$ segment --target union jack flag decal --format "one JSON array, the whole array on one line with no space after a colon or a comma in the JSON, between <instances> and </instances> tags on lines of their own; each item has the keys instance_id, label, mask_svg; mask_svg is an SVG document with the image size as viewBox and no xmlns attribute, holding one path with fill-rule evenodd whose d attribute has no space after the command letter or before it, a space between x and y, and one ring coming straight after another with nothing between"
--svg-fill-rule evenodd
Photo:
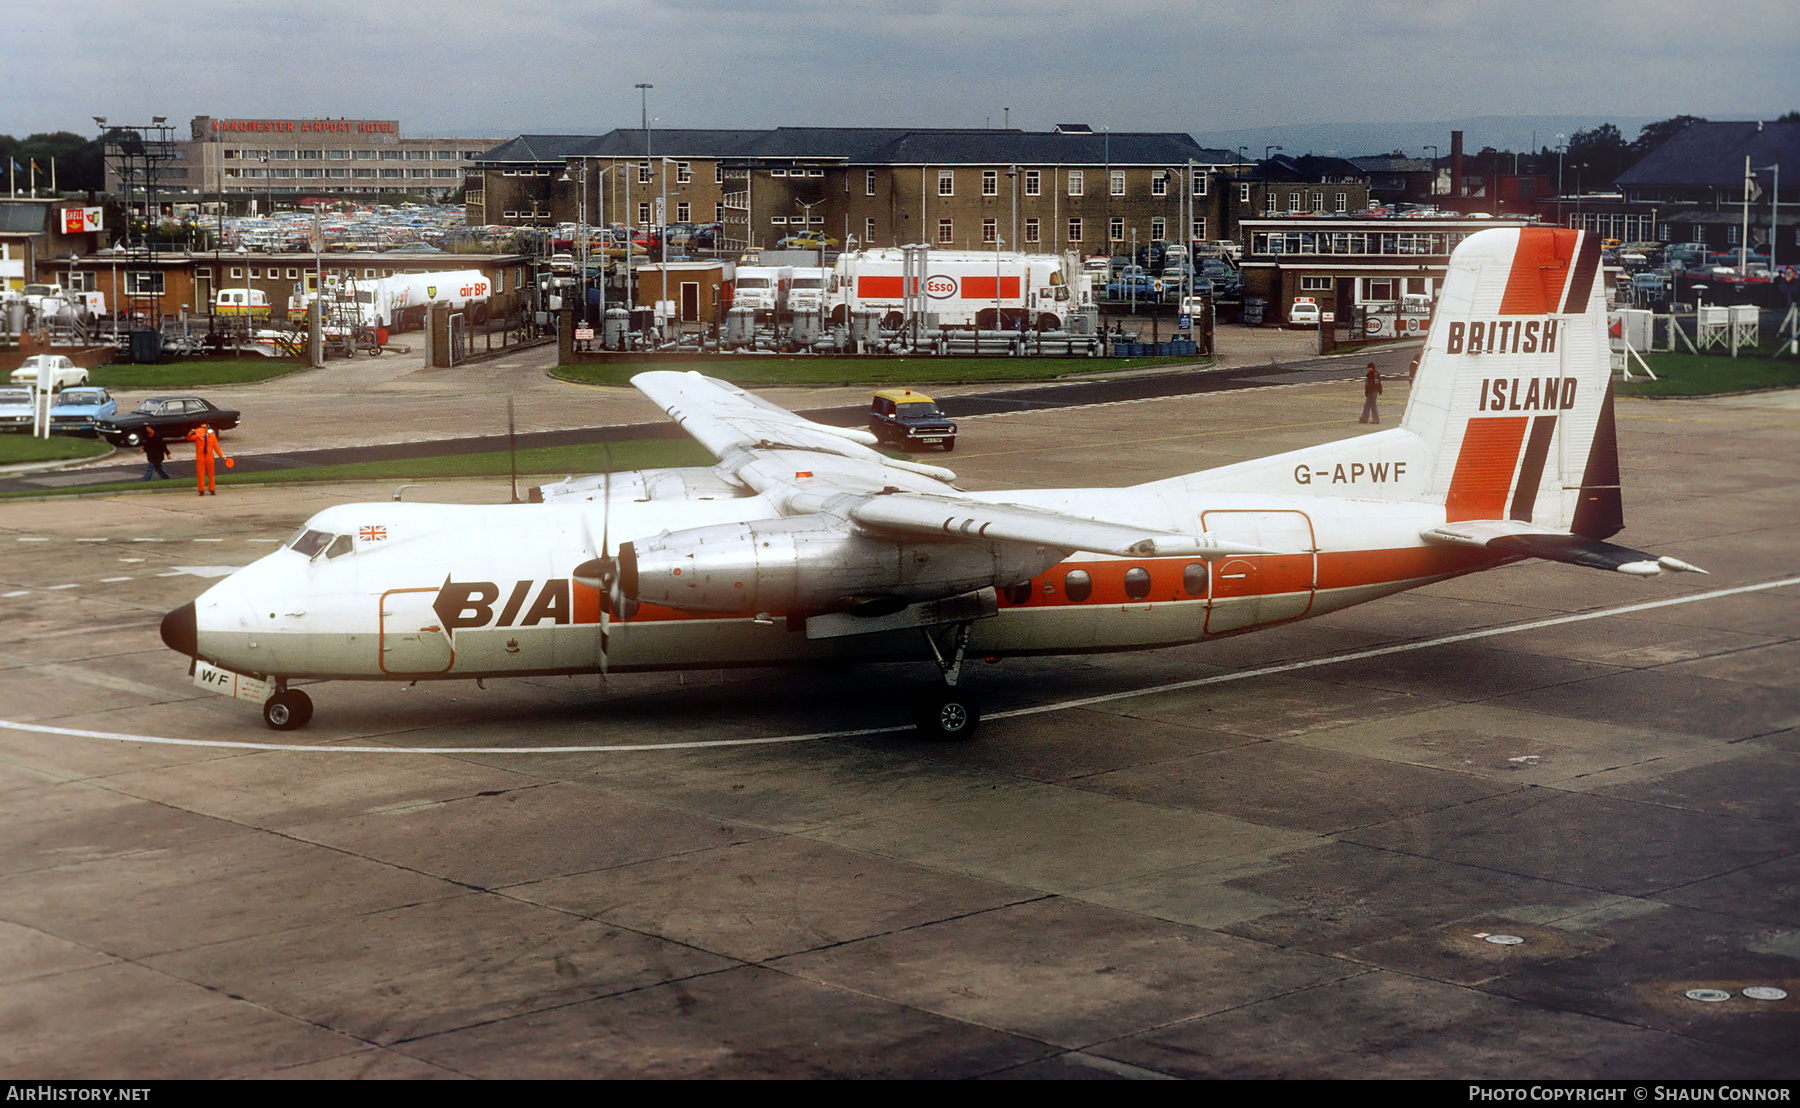
<instances>
[{"instance_id":1,"label":"union jack flag decal","mask_svg":"<svg viewBox=\"0 0 1800 1108\"><path fill-rule=\"evenodd\" d=\"M387 539L387 532L385 526L367 526L361 528L359 532L360 539L365 542L380 541Z\"/></svg>"}]
</instances>

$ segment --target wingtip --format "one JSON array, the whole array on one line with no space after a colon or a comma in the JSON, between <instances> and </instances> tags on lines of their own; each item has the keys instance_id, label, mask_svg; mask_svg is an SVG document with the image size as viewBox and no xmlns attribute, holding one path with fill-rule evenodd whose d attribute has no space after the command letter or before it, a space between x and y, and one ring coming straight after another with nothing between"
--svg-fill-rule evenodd
<instances>
[{"instance_id":1,"label":"wingtip","mask_svg":"<svg viewBox=\"0 0 1800 1108\"><path fill-rule=\"evenodd\" d=\"M1676 572L1694 572L1710 576L1710 572L1692 564L1670 556L1663 556L1658 559L1658 565Z\"/></svg>"}]
</instances>

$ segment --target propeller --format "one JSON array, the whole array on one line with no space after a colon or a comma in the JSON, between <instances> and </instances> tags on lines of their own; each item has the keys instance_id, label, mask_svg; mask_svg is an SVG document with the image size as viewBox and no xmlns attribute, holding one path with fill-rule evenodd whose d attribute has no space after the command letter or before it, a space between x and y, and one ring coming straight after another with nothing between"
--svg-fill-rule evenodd
<instances>
[{"instance_id":1,"label":"propeller","mask_svg":"<svg viewBox=\"0 0 1800 1108\"><path fill-rule=\"evenodd\" d=\"M582 516L583 535L587 549L596 551L597 555L576 567L573 576L578 584L594 589L603 595L599 613L600 643L600 666L603 677L608 674L608 654L610 646L610 618L621 602L618 589L619 574L617 560L611 555L610 538L610 482L613 462L609 445L605 445L605 468L603 472L603 524L601 540L597 548L594 544L588 515L584 512Z\"/></svg>"}]
</instances>

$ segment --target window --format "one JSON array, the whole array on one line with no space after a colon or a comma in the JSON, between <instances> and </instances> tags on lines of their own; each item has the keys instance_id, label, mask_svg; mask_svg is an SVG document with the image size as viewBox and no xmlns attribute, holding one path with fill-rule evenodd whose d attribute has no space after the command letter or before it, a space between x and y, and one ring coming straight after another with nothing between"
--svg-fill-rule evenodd
<instances>
[{"instance_id":1,"label":"window","mask_svg":"<svg viewBox=\"0 0 1800 1108\"><path fill-rule=\"evenodd\" d=\"M404 170L397 168L382 168L379 175L383 178L400 178L404 175Z\"/></svg>"},{"instance_id":2,"label":"window","mask_svg":"<svg viewBox=\"0 0 1800 1108\"><path fill-rule=\"evenodd\" d=\"M291 150L271 150L267 152L267 157L272 160L294 160L295 156L295 152Z\"/></svg>"},{"instance_id":3,"label":"window","mask_svg":"<svg viewBox=\"0 0 1800 1108\"><path fill-rule=\"evenodd\" d=\"M1110 191L1112 196L1122 196L1126 195L1125 180L1125 170L1112 170L1110 180Z\"/></svg>"},{"instance_id":4,"label":"window","mask_svg":"<svg viewBox=\"0 0 1800 1108\"><path fill-rule=\"evenodd\" d=\"M1298 192L1289 193L1288 200L1288 211L1291 213L1300 212L1302 203L1302 194Z\"/></svg>"},{"instance_id":5,"label":"window","mask_svg":"<svg viewBox=\"0 0 1800 1108\"><path fill-rule=\"evenodd\" d=\"M876 171L868 168L865 172L865 196L876 196Z\"/></svg>"},{"instance_id":6,"label":"window","mask_svg":"<svg viewBox=\"0 0 1800 1108\"><path fill-rule=\"evenodd\" d=\"M1339 213L1345 213L1348 209L1348 198L1347 193L1338 192L1335 198L1335 211Z\"/></svg>"},{"instance_id":7,"label":"window","mask_svg":"<svg viewBox=\"0 0 1800 1108\"><path fill-rule=\"evenodd\" d=\"M1251 185L1247 184L1239 184L1239 203L1248 203L1251 199Z\"/></svg>"},{"instance_id":8,"label":"window","mask_svg":"<svg viewBox=\"0 0 1800 1108\"><path fill-rule=\"evenodd\" d=\"M638 163L637 172L638 183L643 184L651 183L652 177L652 168L650 163L646 161Z\"/></svg>"},{"instance_id":9,"label":"window","mask_svg":"<svg viewBox=\"0 0 1800 1108\"><path fill-rule=\"evenodd\" d=\"M1163 240L1166 236L1166 224L1164 218L1153 218L1150 225L1151 235L1151 241L1157 241Z\"/></svg>"},{"instance_id":10,"label":"window","mask_svg":"<svg viewBox=\"0 0 1800 1108\"><path fill-rule=\"evenodd\" d=\"M165 291L164 282L164 275L162 271L133 270L126 273L126 291L131 294L160 295Z\"/></svg>"},{"instance_id":11,"label":"window","mask_svg":"<svg viewBox=\"0 0 1800 1108\"><path fill-rule=\"evenodd\" d=\"M296 151L297 160L321 160L322 155L322 151L315 149L304 149Z\"/></svg>"},{"instance_id":12,"label":"window","mask_svg":"<svg viewBox=\"0 0 1800 1108\"><path fill-rule=\"evenodd\" d=\"M1191 196L1208 196L1209 178L1205 172L1196 169L1191 172Z\"/></svg>"},{"instance_id":13,"label":"window","mask_svg":"<svg viewBox=\"0 0 1800 1108\"><path fill-rule=\"evenodd\" d=\"M1149 596L1152 586L1152 580L1148 571L1140 567L1133 567L1127 570L1124 579L1124 588L1127 598L1134 601L1143 601Z\"/></svg>"},{"instance_id":14,"label":"window","mask_svg":"<svg viewBox=\"0 0 1800 1108\"><path fill-rule=\"evenodd\" d=\"M407 169L407 176L410 178L424 178L428 176L431 171L421 168Z\"/></svg>"},{"instance_id":15,"label":"window","mask_svg":"<svg viewBox=\"0 0 1800 1108\"><path fill-rule=\"evenodd\" d=\"M1704 243L1706 240L1705 229L1705 225L1701 224L1696 224L1691 227L1691 241L1697 243Z\"/></svg>"},{"instance_id":16,"label":"window","mask_svg":"<svg viewBox=\"0 0 1800 1108\"><path fill-rule=\"evenodd\" d=\"M377 156L377 151L373 150L356 150L354 153L354 160L376 160Z\"/></svg>"},{"instance_id":17,"label":"window","mask_svg":"<svg viewBox=\"0 0 1800 1108\"><path fill-rule=\"evenodd\" d=\"M787 169L770 169L770 177L787 177Z\"/></svg>"},{"instance_id":18,"label":"window","mask_svg":"<svg viewBox=\"0 0 1800 1108\"><path fill-rule=\"evenodd\" d=\"M1024 175L1025 196L1039 196L1041 189L1041 175L1039 170L1027 170Z\"/></svg>"},{"instance_id":19,"label":"window","mask_svg":"<svg viewBox=\"0 0 1800 1108\"><path fill-rule=\"evenodd\" d=\"M432 157L438 160L449 160L453 161L458 159L458 152L454 150L444 150L440 149L432 152Z\"/></svg>"},{"instance_id":20,"label":"window","mask_svg":"<svg viewBox=\"0 0 1800 1108\"><path fill-rule=\"evenodd\" d=\"M954 176L953 171L944 170L939 172L938 181L938 196L950 196L954 194Z\"/></svg>"},{"instance_id":21,"label":"window","mask_svg":"<svg viewBox=\"0 0 1800 1108\"><path fill-rule=\"evenodd\" d=\"M241 267L232 267L230 270L230 275L231 279L242 279L244 276L244 269Z\"/></svg>"},{"instance_id":22,"label":"window","mask_svg":"<svg viewBox=\"0 0 1800 1108\"><path fill-rule=\"evenodd\" d=\"M954 241L953 221L949 219L939 219L938 224L938 230L937 241L941 243L950 243Z\"/></svg>"},{"instance_id":23,"label":"window","mask_svg":"<svg viewBox=\"0 0 1800 1108\"><path fill-rule=\"evenodd\" d=\"M349 160L351 155L350 151L346 150L339 149L335 150L326 150L325 155L327 160Z\"/></svg>"},{"instance_id":24,"label":"window","mask_svg":"<svg viewBox=\"0 0 1800 1108\"><path fill-rule=\"evenodd\" d=\"M222 150L221 155L224 160L234 160L240 157L240 151L236 149L231 149L227 148Z\"/></svg>"},{"instance_id":25,"label":"window","mask_svg":"<svg viewBox=\"0 0 1800 1108\"><path fill-rule=\"evenodd\" d=\"M998 191L997 184L997 170L984 170L982 174L982 196L996 196Z\"/></svg>"},{"instance_id":26,"label":"window","mask_svg":"<svg viewBox=\"0 0 1800 1108\"><path fill-rule=\"evenodd\" d=\"M1364 283L1365 290L1364 301L1391 301L1395 299L1392 279L1366 279Z\"/></svg>"},{"instance_id":27,"label":"window","mask_svg":"<svg viewBox=\"0 0 1800 1108\"><path fill-rule=\"evenodd\" d=\"M1024 228L1024 241L1028 244L1035 244L1040 242L1040 232L1039 219L1035 217L1025 219Z\"/></svg>"},{"instance_id":28,"label":"window","mask_svg":"<svg viewBox=\"0 0 1800 1108\"><path fill-rule=\"evenodd\" d=\"M865 245L873 242L876 234L876 221L873 217L865 218L864 237L863 241Z\"/></svg>"},{"instance_id":29,"label":"window","mask_svg":"<svg viewBox=\"0 0 1800 1108\"><path fill-rule=\"evenodd\" d=\"M291 168L279 168L269 170L269 176L280 178L292 178L296 172Z\"/></svg>"},{"instance_id":30,"label":"window","mask_svg":"<svg viewBox=\"0 0 1800 1108\"><path fill-rule=\"evenodd\" d=\"M396 161L403 160L403 153L399 150L382 150L379 155L380 159L385 161L390 160Z\"/></svg>"},{"instance_id":31,"label":"window","mask_svg":"<svg viewBox=\"0 0 1800 1108\"><path fill-rule=\"evenodd\" d=\"M1151 192L1154 197L1162 197L1167 195L1168 189L1168 182L1170 174L1166 171L1158 171L1152 175L1151 184Z\"/></svg>"},{"instance_id":32,"label":"window","mask_svg":"<svg viewBox=\"0 0 1800 1108\"><path fill-rule=\"evenodd\" d=\"M692 179L691 166L689 162L685 161L678 161L676 164L676 177L677 183L689 183Z\"/></svg>"},{"instance_id":33,"label":"window","mask_svg":"<svg viewBox=\"0 0 1800 1108\"><path fill-rule=\"evenodd\" d=\"M1278 196L1271 190L1265 194L1265 213L1272 215L1278 211Z\"/></svg>"},{"instance_id":34,"label":"window","mask_svg":"<svg viewBox=\"0 0 1800 1108\"><path fill-rule=\"evenodd\" d=\"M1124 217L1114 217L1110 220L1109 231L1109 236L1112 241L1117 242L1122 241L1125 236Z\"/></svg>"},{"instance_id":35,"label":"window","mask_svg":"<svg viewBox=\"0 0 1800 1108\"><path fill-rule=\"evenodd\" d=\"M995 243L997 239L997 221L993 218L984 218L982 229L982 241L985 243Z\"/></svg>"},{"instance_id":36,"label":"window","mask_svg":"<svg viewBox=\"0 0 1800 1108\"><path fill-rule=\"evenodd\" d=\"M637 221L639 225L649 225L651 217L650 218L651 205L647 202L638 204Z\"/></svg>"},{"instance_id":37,"label":"window","mask_svg":"<svg viewBox=\"0 0 1800 1108\"><path fill-rule=\"evenodd\" d=\"M1193 220L1191 228L1191 238L1196 241L1204 241L1206 238L1206 221L1204 217L1200 217Z\"/></svg>"},{"instance_id":38,"label":"window","mask_svg":"<svg viewBox=\"0 0 1800 1108\"><path fill-rule=\"evenodd\" d=\"M784 216L773 216L770 221L772 225L785 226L787 222L787 218Z\"/></svg>"},{"instance_id":39,"label":"window","mask_svg":"<svg viewBox=\"0 0 1800 1108\"><path fill-rule=\"evenodd\" d=\"M1404 278L1404 292L1407 297L1428 297L1430 278Z\"/></svg>"},{"instance_id":40,"label":"window","mask_svg":"<svg viewBox=\"0 0 1800 1108\"><path fill-rule=\"evenodd\" d=\"M1206 596L1209 576L1208 566L1203 562L1190 564L1185 567L1183 574L1183 590L1190 596Z\"/></svg>"},{"instance_id":41,"label":"window","mask_svg":"<svg viewBox=\"0 0 1800 1108\"><path fill-rule=\"evenodd\" d=\"M1079 170L1074 170L1069 172L1067 194L1071 197L1080 197L1084 195L1084 172Z\"/></svg>"},{"instance_id":42,"label":"window","mask_svg":"<svg viewBox=\"0 0 1800 1108\"><path fill-rule=\"evenodd\" d=\"M1736 245L1740 243L1741 239L1741 229L1737 224L1727 225L1726 232L1726 243L1730 245Z\"/></svg>"},{"instance_id":43,"label":"window","mask_svg":"<svg viewBox=\"0 0 1800 1108\"><path fill-rule=\"evenodd\" d=\"M1324 193L1312 193L1310 196L1310 207L1313 212L1323 212L1324 204Z\"/></svg>"},{"instance_id":44,"label":"window","mask_svg":"<svg viewBox=\"0 0 1800 1108\"><path fill-rule=\"evenodd\" d=\"M714 171L714 179L716 184L722 184L724 180L724 170L722 162L715 162Z\"/></svg>"},{"instance_id":45,"label":"window","mask_svg":"<svg viewBox=\"0 0 1800 1108\"><path fill-rule=\"evenodd\" d=\"M1067 232L1067 238L1070 243L1080 243L1082 240L1082 219L1078 218L1070 218L1068 221Z\"/></svg>"},{"instance_id":46,"label":"window","mask_svg":"<svg viewBox=\"0 0 1800 1108\"><path fill-rule=\"evenodd\" d=\"M372 168L364 168L358 167L353 172L355 177L360 178L372 178L376 176L376 170Z\"/></svg>"},{"instance_id":47,"label":"window","mask_svg":"<svg viewBox=\"0 0 1800 1108\"><path fill-rule=\"evenodd\" d=\"M678 202L676 206L676 220L683 223L690 222L690 212L691 210L689 202Z\"/></svg>"},{"instance_id":48,"label":"window","mask_svg":"<svg viewBox=\"0 0 1800 1108\"><path fill-rule=\"evenodd\" d=\"M430 156L429 150L415 149L410 149L404 152L406 160L428 160Z\"/></svg>"},{"instance_id":49,"label":"window","mask_svg":"<svg viewBox=\"0 0 1800 1108\"><path fill-rule=\"evenodd\" d=\"M1333 279L1329 277L1300 277L1300 291L1330 291L1333 286Z\"/></svg>"},{"instance_id":50,"label":"window","mask_svg":"<svg viewBox=\"0 0 1800 1108\"><path fill-rule=\"evenodd\" d=\"M299 278L299 268L291 267L287 269L286 274L287 279L293 280Z\"/></svg>"},{"instance_id":51,"label":"window","mask_svg":"<svg viewBox=\"0 0 1800 1108\"><path fill-rule=\"evenodd\" d=\"M1065 575L1064 582L1064 593L1068 600L1076 603L1085 602L1092 595L1092 581L1090 576L1086 571L1074 570Z\"/></svg>"},{"instance_id":52,"label":"window","mask_svg":"<svg viewBox=\"0 0 1800 1108\"><path fill-rule=\"evenodd\" d=\"M249 278L253 280L260 279L261 275L261 271L259 267L253 267L249 269Z\"/></svg>"}]
</instances>

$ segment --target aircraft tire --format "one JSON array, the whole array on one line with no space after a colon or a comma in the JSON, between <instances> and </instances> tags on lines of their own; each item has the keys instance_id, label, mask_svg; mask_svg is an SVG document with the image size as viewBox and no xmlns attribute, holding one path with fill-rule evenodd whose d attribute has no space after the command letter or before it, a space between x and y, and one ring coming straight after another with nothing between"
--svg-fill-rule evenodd
<instances>
[{"instance_id":1,"label":"aircraft tire","mask_svg":"<svg viewBox=\"0 0 1800 1108\"><path fill-rule=\"evenodd\" d=\"M263 711L265 722L270 728L281 731L296 730L306 725L312 717L313 707L309 695L297 690L290 690L272 695L264 704Z\"/></svg>"},{"instance_id":2,"label":"aircraft tire","mask_svg":"<svg viewBox=\"0 0 1800 1108\"><path fill-rule=\"evenodd\" d=\"M914 702L914 723L923 737L940 742L961 742L972 738L981 718L976 700L966 689L940 684L933 684L921 689Z\"/></svg>"}]
</instances>

